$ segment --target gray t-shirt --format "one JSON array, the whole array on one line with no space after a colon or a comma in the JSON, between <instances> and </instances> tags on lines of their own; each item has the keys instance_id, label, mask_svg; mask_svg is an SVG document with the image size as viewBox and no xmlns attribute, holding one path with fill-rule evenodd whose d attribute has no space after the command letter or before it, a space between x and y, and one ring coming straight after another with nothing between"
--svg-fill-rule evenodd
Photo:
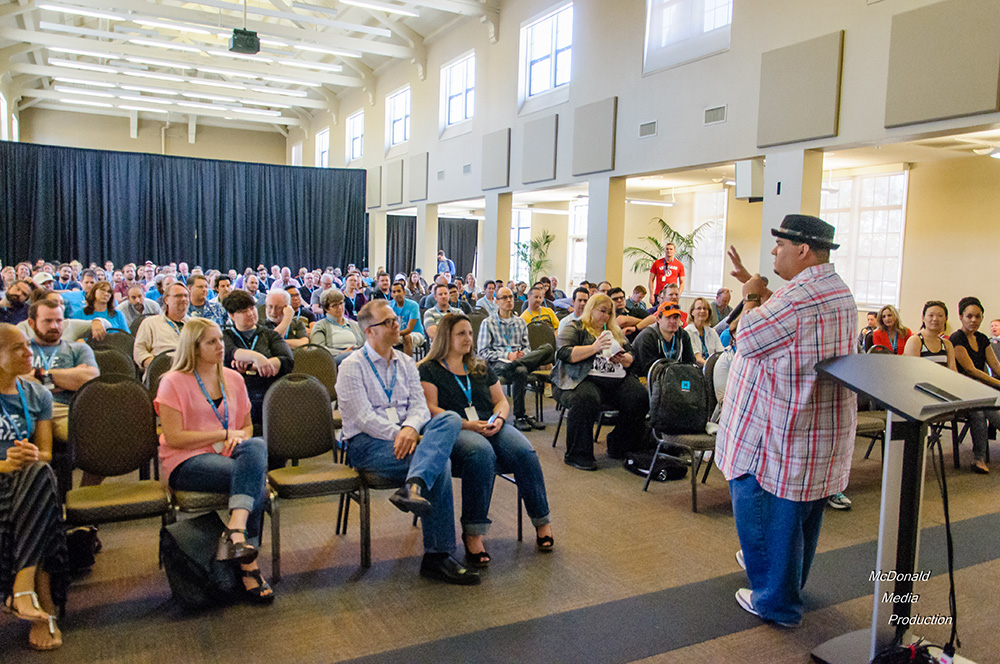
<instances>
[{"instance_id":1,"label":"gray t-shirt","mask_svg":"<svg viewBox=\"0 0 1000 664\"><path fill-rule=\"evenodd\" d=\"M96 368L98 367L93 351L86 343L63 341L57 346L41 346L36 343L32 343L32 364L33 368L56 369L73 368L82 364ZM53 400L61 404L68 405L74 393L57 387L52 392Z\"/></svg>"},{"instance_id":2,"label":"gray t-shirt","mask_svg":"<svg viewBox=\"0 0 1000 664\"><path fill-rule=\"evenodd\" d=\"M22 438L27 430L24 409L25 403L32 420L32 429L36 428L39 421L52 419L52 397L46 389L40 385L26 380L18 380L25 401L23 405L19 394L0 394L0 403L2 407L0 411L0 458L6 459L7 450L14 446L15 441Z\"/></svg>"}]
</instances>

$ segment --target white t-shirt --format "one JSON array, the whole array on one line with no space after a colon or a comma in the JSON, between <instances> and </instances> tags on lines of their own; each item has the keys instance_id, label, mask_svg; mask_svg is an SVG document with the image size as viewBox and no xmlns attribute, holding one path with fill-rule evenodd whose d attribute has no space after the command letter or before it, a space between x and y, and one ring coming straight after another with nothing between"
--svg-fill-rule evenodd
<instances>
[{"instance_id":1,"label":"white t-shirt","mask_svg":"<svg viewBox=\"0 0 1000 664\"><path fill-rule=\"evenodd\" d=\"M698 333L696 328L693 323L688 325L684 329L688 333L692 348L695 354L701 354L703 360L707 360L712 354L723 351L725 348L716 330L706 324L703 329L705 346L707 347L707 354L703 353L702 339Z\"/></svg>"}]
</instances>

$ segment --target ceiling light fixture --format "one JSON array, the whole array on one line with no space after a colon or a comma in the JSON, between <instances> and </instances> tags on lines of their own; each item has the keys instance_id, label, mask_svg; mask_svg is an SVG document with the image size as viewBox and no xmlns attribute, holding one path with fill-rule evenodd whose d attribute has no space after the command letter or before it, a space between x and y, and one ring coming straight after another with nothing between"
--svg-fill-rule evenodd
<instances>
[{"instance_id":1,"label":"ceiling light fixture","mask_svg":"<svg viewBox=\"0 0 1000 664\"><path fill-rule=\"evenodd\" d=\"M104 59L113 59L117 57L117 55L101 51L93 51L61 47L51 46L48 50L59 53Z\"/></svg>"},{"instance_id":2,"label":"ceiling light fixture","mask_svg":"<svg viewBox=\"0 0 1000 664\"><path fill-rule=\"evenodd\" d=\"M56 85L52 87L58 92L106 98L114 98L115 95L107 92L83 89L60 85Z\"/></svg>"},{"instance_id":3,"label":"ceiling light fixture","mask_svg":"<svg viewBox=\"0 0 1000 664\"><path fill-rule=\"evenodd\" d=\"M128 91L142 92L175 96L180 94L176 91L164 88L140 86L126 84L122 84L121 88Z\"/></svg>"},{"instance_id":4,"label":"ceiling light fixture","mask_svg":"<svg viewBox=\"0 0 1000 664\"><path fill-rule=\"evenodd\" d=\"M272 111L261 109L237 108L231 108L232 111L245 113L257 115L261 115L273 117L277 117L281 116L281 112L277 111Z\"/></svg>"},{"instance_id":5,"label":"ceiling light fixture","mask_svg":"<svg viewBox=\"0 0 1000 664\"><path fill-rule=\"evenodd\" d=\"M313 82L274 76L268 76L266 75L261 77L263 80L290 85L297 85L311 87L321 87L322 84Z\"/></svg>"},{"instance_id":6,"label":"ceiling light fixture","mask_svg":"<svg viewBox=\"0 0 1000 664\"><path fill-rule=\"evenodd\" d=\"M303 98L308 96L308 92L297 90L286 90L263 87L251 87L250 89L256 92L267 94L272 94L292 97Z\"/></svg>"},{"instance_id":7,"label":"ceiling light fixture","mask_svg":"<svg viewBox=\"0 0 1000 664\"><path fill-rule=\"evenodd\" d=\"M60 98L59 101L63 103L77 105L105 108L113 108L114 106L110 103L64 98Z\"/></svg>"},{"instance_id":8,"label":"ceiling light fixture","mask_svg":"<svg viewBox=\"0 0 1000 664\"><path fill-rule=\"evenodd\" d=\"M164 109L144 107L129 105L118 105L118 109L128 110L132 110L142 112L148 112L168 114L170 110Z\"/></svg>"},{"instance_id":9,"label":"ceiling light fixture","mask_svg":"<svg viewBox=\"0 0 1000 664\"><path fill-rule=\"evenodd\" d=\"M210 55L221 57L226 57L231 58L242 59L269 64L275 61L271 58L265 57L257 55L235 52L216 50L207 50L206 52Z\"/></svg>"},{"instance_id":10,"label":"ceiling light fixture","mask_svg":"<svg viewBox=\"0 0 1000 664\"><path fill-rule=\"evenodd\" d=\"M191 46L165 41L143 38L133 38L128 40L130 43L167 49L177 50L195 53L201 54L202 49Z\"/></svg>"},{"instance_id":11,"label":"ceiling light fixture","mask_svg":"<svg viewBox=\"0 0 1000 664\"><path fill-rule=\"evenodd\" d=\"M44 9L57 12L94 18L118 21L129 21L129 17L114 13L88 9L81 7L61 5L49 3L40 3L35 6L40 9Z\"/></svg>"},{"instance_id":12,"label":"ceiling light fixture","mask_svg":"<svg viewBox=\"0 0 1000 664\"><path fill-rule=\"evenodd\" d=\"M189 79L189 82L194 84L226 89L239 90L243 91L247 89L247 87L243 85L210 79L200 78L196 77Z\"/></svg>"},{"instance_id":13,"label":"ceiling light fixture","mask_svg":"<svg viewBox=\"0 0 1000 664\"><path fill-rule=\"evenodd\" d=\"M135 18L131 20L137 24L145 26L178 31L209 36L216 34L210 30L192 26L175 24L159 21Z\"/></svg>"},{"instance_id":14,"label":"ceiling light fixture","mask_svg":"<svg viewBox=\"0 0 1000 664\"><path fill-rule=\"evenodd\" d=\"M119 71L112 67L55 58L48 58L48 64L61 67L104 73L108 73L113 74Z\"/></svg>"},{"instance_id":15,"label":"ceiling light fixture","mask_svg":"<svg viewBox=\"0 0 1000 664\"><path fill-rule=\"evenodd\" d=\"M117 87L114 84L101 81L93 81L89 80L57 76L52 77L53 81L78 85L87 85L96 87L111 88Z\"/></svg>"},{"instance_id":16,"label":"ceiling light fixture","mask_svg":"<svg viewBox=\"0 0 1000 664\"><path fill-rule=\"evenodd\" d=\"M362 54L357 51L353 51L342 49L323 47L317 45L296 43L293 47L300 50L344 57L357 58L361 58Z\"/></svg>"},{"instance_id":17,"label":"ceiling light fixture","mask_svg":"<svg viewBox=\"0 0 1000 664\"><path fill-rule=\"evenodd\" d=\"M134 56L126 56L125 60L130 63L179 69L193 69L195 65L177 62Z\"/></svg>"},{"instance_id":18,"label":"ceiling light fixture","mask_svg":"<svg viewBox=\"0 0 1000 664\"><path fill-rule=\"evenodd\" d=\"M137 70L112 70L112 73L119 73L130 76L170 82L184 82L187 80L184 77L156 72L143 71Z\"/></svg>"},{"instance_id":19,"label":"ceiling light fixture","mask_svg":"<svg viewBox=\"0 0 1000 664\"><path fill-rule=\"evenodd\" d=\"M211 101L215 101L227 103L234 103L237 101L235 98L204 93L188 92L184 92L180 94L184 97L198 99L206 99Z\"/></svg>"},{"instance_id":20,"label":"ceiling light fixture","mask_svg":"<svg viewBox=\"0 0 1000 664\"><path fill-rule=\"evenodd\" d=\"M195 67L196 70L203 73L217 74L223 76L237 77L256 80L260 77L256 74L231 70L208 67Z\"/></svg>"},{"instance_id":21,"label":"ceiling light fixture","mask_svg":"<svg viewBox=\"0 0 1000 664\"><path fill-rule=\"evenodd\" d=\"M387 3L379 2L375 0L339 0L340 4L353 6L375 10L404 16L418 18L419 14L413 11L394 5Z\"/></svg>"},{"instance_id":22,"label":"ceiling light fixture","mask_svg":"<svg viewBox=\"0 0 1000 664\"><path fill-rule=\"evenodd\" d=\"M163 99L153 97L138 95L121 95L117 98L121 100L141 102L144 103L153 103L163 105L171 105L173 102Z\"/></svg>"},{"instance_id":23,"label":"ceiling light fixture","mask_svg":"<svg viewBox=\"0 0 1000 664\"><path fill-rule=\"evenodd\" d=\"M676 205L676 201L656 200L632 199L626 199L628 203L636 205L642 205L660 207L672 207Z\"/></svg>"},{"instance_id":24,"label":"ceiling light fixture","mask_svg":"<svg viewBox=\"0 0 1000 664\"><path fill-rule=\"evenodd\" d=\"M299 60L284 59L276 61L278 65L294 67L304 69L313 69L321 71L335 72L342 72L344 68L340 65Z\"/></svg>"}]
</instances>

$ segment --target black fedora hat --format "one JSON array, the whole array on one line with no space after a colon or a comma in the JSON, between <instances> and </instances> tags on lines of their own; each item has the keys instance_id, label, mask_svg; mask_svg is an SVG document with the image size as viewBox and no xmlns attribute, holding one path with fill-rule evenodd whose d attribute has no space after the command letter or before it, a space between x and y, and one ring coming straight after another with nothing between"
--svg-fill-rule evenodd
<instances>
[{"instance_id":1,"label":"black fedora hat","mask_svg":"<svg viewBox=\"0 0 1000 664\"><path fill-rule=\"evenodd\" d=\"M795 214L790 214L785 216L779 229L770 229L773 236L790 240L797 243L805 243L816 249L837 249L840 245L833 242L835 231L834 226L814 216Z\"/></svg>"}]
</instances>

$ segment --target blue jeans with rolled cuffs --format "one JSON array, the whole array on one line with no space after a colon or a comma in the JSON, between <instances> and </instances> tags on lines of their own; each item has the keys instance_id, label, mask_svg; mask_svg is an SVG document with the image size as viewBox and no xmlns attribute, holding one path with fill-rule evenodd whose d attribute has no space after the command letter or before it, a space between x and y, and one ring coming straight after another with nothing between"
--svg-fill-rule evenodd
<instances>
[{"instance_id":1,"label":"blue jeans with rolled cuffs","mask_svg":"<svg viewBox=\"0 0 1000 664\"><path fill-rule=\"evenodd\" d=\"M509 424L505 423L499 432L488 438L472 431L463 429L459 434L451 458L455 476L461 478L462 504L461 522L463 533L474 536L486 534L491 523L488 517L496 473L500 471L513 472L527 512L533 525L537 528L550 522L549 510L543 476L536 452L524 435Z\"/></svg>"},{"instance_id":2,"label":"blue jeans with rolled cuffs","mask_svg":"<svg viewBox=\"0 0 1000 664\"><path fill-rule=\"evenodd\" d=\"M413 454L403 459L396 459L393 449L394 441L377 439L363 433L354 436L348 440L348 458L351 466L395 480L402 484L407 478L420 478L428 489L427 498L432 506L431 512L422 518L424 547L426 553L454 553L456 545L450 456L461 427L461 418L453 412L446 412L433 417L423 429L422 437Z\"/></svg>"},{"instance_id":3,"label":"blue jeans with rolled cuffs","mask_svg":"<svg viewBox=\"0 0 1000 664\"><path fill-rule=\"evenodd\" d=\"M184 461L174 469L169 478L170 489L181 491L192 491L229 494L229 509L247 509L250 513L247 523L247 538L255 547L260 545L264 508L267 501L266 476L267 472L267 447L263 438L249 438L237 445L230 457L212 453L200 454Z\"/></svg>"},{"instance_id":4,"label":"blue jeans with rolled cuffs","mask_svg":"<svg viewBox=\"0 0 1000 664\"><path fill-rule=\"evenodd\" d=\"M798 502L776 497L762 488L753 475L745 474L729 482L731 497L737 530L752 591L751 601L761 618L777 622L796 624L801 621L804 603L801 592L805 584L815 552L821 525L826 498L805 502Z\"/></svg>"}]
</instances>

